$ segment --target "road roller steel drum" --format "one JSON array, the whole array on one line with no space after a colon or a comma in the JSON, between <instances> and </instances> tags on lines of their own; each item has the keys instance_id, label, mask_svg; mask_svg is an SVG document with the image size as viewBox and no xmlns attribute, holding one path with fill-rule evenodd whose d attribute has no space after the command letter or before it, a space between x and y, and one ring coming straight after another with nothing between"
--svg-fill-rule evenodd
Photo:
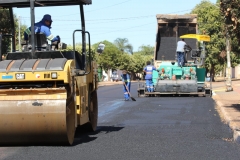
<instances>
[{"instance_id":1,"label":"road roller steel drum","mask_svg":"<svg viewBox=\"0 0 240 160\"><path fill-rule=\"evenodd\" d=\"M0 82L1 86L0 91L0 144L19 143L47 143L51 142L52 143L70 144L74 141L75 123L75 105L73 99L73 92L71 89L71 83L70 68L73 67L73 61L62 58L55 59L42 59L12 60L0 61Z\"/></svg>"}]
</instances>

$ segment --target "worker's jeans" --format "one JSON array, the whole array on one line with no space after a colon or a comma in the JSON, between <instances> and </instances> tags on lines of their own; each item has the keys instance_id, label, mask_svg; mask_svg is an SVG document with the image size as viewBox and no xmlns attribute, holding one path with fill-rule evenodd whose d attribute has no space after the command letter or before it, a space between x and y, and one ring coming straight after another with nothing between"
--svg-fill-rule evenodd
<instances>
[{"instance_id":1,"label":"worker's jeans","mask_svg":"<svg viewBox=\"0 0 240 160\"><path fill-rule=\"evenodd\" d=\"M149 92L153 92L153 84L152 79L146 79L146 84L148 93Z\"/></svg>"},{"instance_id":2,"label":"worker's jeans","mask_svg":"<svg viewBox=\"0 0 240 160\"><path fill-rule=\"evenodd\" d=\"M125 100L129 100L130 97L128 93L129 90L130 93L131 83L126 83L125 81L125 85L123 85L123 89L124 95ZM126 88L127 86L128 89L128 92ZM125 86L126 85L126 87Z\"/></svg>"},{"instance_id":3,"label":"worker's jeans","mask_svg":"<svg viewBox=\"0 0 240 160\"><path fill-rule=\"evenodd\" d=\"M178 66L180 67L184 66L184 52L177 52L177 54Z\"/></svg>"}]
</instances>

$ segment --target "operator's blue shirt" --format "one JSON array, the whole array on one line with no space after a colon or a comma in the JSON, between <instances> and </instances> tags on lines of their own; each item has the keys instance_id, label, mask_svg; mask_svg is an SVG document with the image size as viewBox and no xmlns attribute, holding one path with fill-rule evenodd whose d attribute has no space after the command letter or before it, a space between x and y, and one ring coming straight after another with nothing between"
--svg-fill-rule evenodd
<instances>
[{"instance_id":1,"label":"operator's blue shirt","mask_svg":"<svg viewBox=\"0 0 240 160\"><path fill-rule=\"evenodd\" d=\"M152 74L153 70L157 70L156 69L155 67L151 65L147 65L144 69L144 70L146 73L145 79L152 79Z\"/></svg>"},{"instance_id":2,"label":"operator's blue shirt","mask_svg":"<svg viewBox=\"0 0 240 160\"><path fill-rule=\"evenodd\" d=\"M52 28L49 26L45 25L44 20L42 20L39 22L34 24L34 27L35 33L42 33L46 35L47 39L53 42L55 41L59 41L61 40L57 37L55 37L52 35L50 29ZM26 29L24 33L24 40L28 40L28 38L31 33L31 27L30 27Z\"/></svg>"}]
</instances>

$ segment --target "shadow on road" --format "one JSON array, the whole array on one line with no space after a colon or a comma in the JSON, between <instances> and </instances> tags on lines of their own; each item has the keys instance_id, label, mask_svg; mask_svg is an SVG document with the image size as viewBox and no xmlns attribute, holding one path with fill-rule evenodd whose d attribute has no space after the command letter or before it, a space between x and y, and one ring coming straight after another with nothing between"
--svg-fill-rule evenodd
<instances>
[{"instance_id":1,"label":"shadow on road","mask_svg":"<svg viewBox=\"0 0 240 160\"><path fill-rule=\"evenodd\" d=\"M240 104L234 104L226 106L226 108L233 108L239 111L240 111Z\"/></svg>"},{"instance_id":2,"label":"shadow on road","mask_svg":"<svg viewBox=\"0 0 240 160\"><path fill-rule=\"evenodd\" d=\"M96 130L97 131L91 132L86 131L88 130L86 125L84 125L79 127L78 127L75 134L75 138L73 143L72 146L75 146L81 144L90 142L95 140L96 138L97 140L97 134L102 133L108 134L112 132L116 132L119 131L125 127L109 126L98 126Z\"/></svg>"},{"instance_id":3,"label":"shadow on road","mask_svg":"<svg viewBox=\"0 0 240 160\"><path fill-rule=\"evenodd\" d=\"M14 144L4 145L0 145L0 149L2 147L23 147L36 146L40 147L41 146L45 146L52 147L59 146L70 147L75 146L81 144L90 142L96 139L97 139L97 134L102 133L108 134L112 132L116 132L119 131L125 127L107 126L98 126L96 131L92 132L89 131L89 126L85 125L84 125L77 128L75 134L75 138L73 144L71 145L65 144L67 145L56 143L49 143L51 144L45 143L27 143L21 144L23 143L17 144L19 143Z\"/></svg>"}]
</instances>

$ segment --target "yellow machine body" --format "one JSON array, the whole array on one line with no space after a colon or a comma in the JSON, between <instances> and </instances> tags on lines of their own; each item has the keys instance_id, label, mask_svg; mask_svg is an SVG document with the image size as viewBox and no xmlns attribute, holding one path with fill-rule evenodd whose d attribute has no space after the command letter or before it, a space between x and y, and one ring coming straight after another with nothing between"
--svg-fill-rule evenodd
<instances>
[{"instance_id":1,"label":"yellow machine body","mask_svg":"<svg viewBox=\"0 0 240 160\"><path fill-rule=\"evenodd\" d=\"M21 145L32 144L72 144L74 140L75 131L78 126L85 124L89 124L88 130L93 131L96 129L97 123L98 106L97 99L97 67L96 63L92 61L92 57L90 35L85 26L84 5L88 5L92 4L92 0L36 0L32 1L22 0L1 0L0 6L10 13L3 17L8 20L9 25L0 34L0 145L13 145L17 144ZM59 36L56 41L48 41L46 35L41 32L35 32L35 7L50 7L52 6L79 6L80 15L80 22L76 29L72 31L74 33L71 35L73 50L68 50L65 43L62 43ZM13 12L13 8L29 8L30 12L30 27L31 33L28 33L28 39L21 40L21 48L17 52L15 42L17 42L15 34L15 17ZM5 50L3 46L8 44L2 42L10 37L11 40L11 51ZM77 43L81 43L81 51L75 49ZM7 53L5 60L1 57ZM75 33L81 33L77 37Z\"/></svg>"},{"instance_id":2,"label":"yellow machine body","mask_svg":"<svg viewBox=\"0 0 240 160\"><path fill-rule=\"evenodd\" d=\"M97 73L94 73L95 68L97 67L96 63L92 62L93 69L88 75L80 76L76 76L72 74L72 70L74 67L74 61L61 58L61 64L55 63L52 68L42 70L38 67L42 60L38 59L34 60L6 60L0 62L0 66L7 64L0 72L0 145L30 143L49 143L72 144L74 139L75 129L80 125L91 122L90 113L92 110L92 113L97 115L96 111L93 113L93 107L97 108L97 99L91 99L91 93L96 96L97 83L95 78ZM22 67L30 61L33 61L32 65L26 68ZM48 59L48 64L54 59ZM18 62L20 67L16 70ZM93 129L97 126L94 123ZM57 62L58 58L53 60ZM53 67L57 68L55 71Z\"/></svg>"}]
</instances>

